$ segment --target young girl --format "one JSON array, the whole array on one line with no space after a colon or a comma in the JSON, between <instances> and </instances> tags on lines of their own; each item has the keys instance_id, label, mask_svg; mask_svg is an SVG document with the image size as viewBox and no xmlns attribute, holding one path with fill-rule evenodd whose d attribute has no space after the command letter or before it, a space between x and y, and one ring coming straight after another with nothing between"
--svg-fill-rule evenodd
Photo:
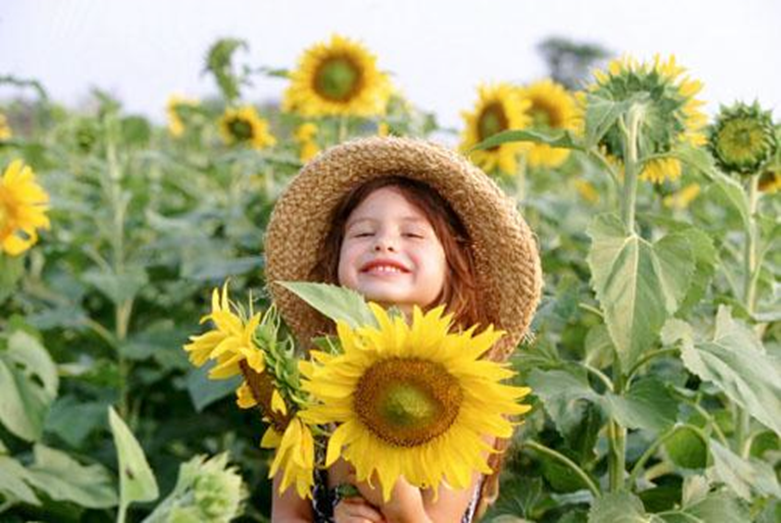
<instances>
[{"instance_id":1,"label":"young girl","mask_svg":"<svg viewBox=\"0 0 781 523\"><path fill-rule=\"evenodd\" d=\"M499 361L507 358L527 328L539 297L541 282L539 259L533 237L513 206L490 179L459 155L431 143L399 138L361 139L330 149L308 164L291 184L274 209L266 238L267 278L280 312L303 344L318 334L334 332L330 323L274 282L302 280L336 283L359 291L366 299L410 313L415 305L427 310L443 303L454 316L454 328L493 324L508 333L486 356ZM317 475L312 503L299 498L292 488L280 495L275 477L272 521L382 522L387 521L472 521L497 495L501 452L488 459L495 473L487 479L475 473L470 487L459 492L440 485L436 496L432 489L421 490L400 479L394 487L391 499L384 503L379 491L357 483L361 496L340 499L333 488L344 483L356 484L349 464L341 461ZM501 451L507 442L492 442Z\"/></svg>"}]
</instances>

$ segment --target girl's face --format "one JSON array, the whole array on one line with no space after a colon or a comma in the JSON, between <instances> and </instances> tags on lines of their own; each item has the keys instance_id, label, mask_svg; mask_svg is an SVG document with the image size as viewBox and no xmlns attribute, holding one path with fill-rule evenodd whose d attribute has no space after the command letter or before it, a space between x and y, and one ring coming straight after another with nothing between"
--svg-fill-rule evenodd
<instances>
[{"instance_id":1,"label":"girl's face","mask_svg":"<svg viewBox=\"0 0 781 523\"><path fill-rule=\"evenodd\" d=\"M432 304L438 298L444 287L447 275L447 264L444 250L431 225L421 210L407 201L397 188L391 186L378 189L370 194L352 211L346 223L344 238L340 251L338 270L339 283L364 295L366 299L388 306L395 305L409 313L414 305L424 308Z\"/></svg>"}]
</instances>

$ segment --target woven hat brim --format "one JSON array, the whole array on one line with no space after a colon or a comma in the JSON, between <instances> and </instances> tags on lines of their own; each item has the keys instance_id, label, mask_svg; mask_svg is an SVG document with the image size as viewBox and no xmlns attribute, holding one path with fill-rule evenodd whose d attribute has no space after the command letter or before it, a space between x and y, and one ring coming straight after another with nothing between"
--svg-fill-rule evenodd
<instances>
[{"instance_id":1,"label":"woven hat brim","mask_svg":"<svg viewBox=\"0 0 781 523\"><path fill-rule=\"evenodd\" d=\"M308 280L331 226L335 210L346 195L365 182L391 175L408 177L428 184L447 200L463 222L471 238L480 303L487 318L507 334L491 349L491 359L504 360L512 352L528 328L540 298L542 279L539 255L535 239L514 204L487 175L459 154L435 143L406 138L373 137L350 141L327 150L308 163L292 181L275 205L265 239L266 277L270 292L282 316L302 343L307 344L312 337L333 330L329 321L276 282Z\"/></svg>"}]
</instances>

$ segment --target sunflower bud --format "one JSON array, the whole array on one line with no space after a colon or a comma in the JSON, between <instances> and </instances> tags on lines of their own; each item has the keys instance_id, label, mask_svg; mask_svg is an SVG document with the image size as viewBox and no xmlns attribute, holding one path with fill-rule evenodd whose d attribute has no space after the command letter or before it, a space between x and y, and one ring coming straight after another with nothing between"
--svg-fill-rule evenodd
<instances>
[{"instance_id":1,"label":"sunflower bud","mask_svg":"<svg viewBox=\"0 0 781 523\"><path fill-rule=\"evenodd\" d=\"M143 523L216 522L229 522L241 513L241 503L246 496L241 477L234 467L227 467L227 454L221 454L207 461L203 456L197 456L181 465L176 485L171 493Z\"/></svg>"},{"instance_id":2,"label":"sunflower bud","mask_svg":"<svg viewBox=\"0 0 781 523\"><path fill-rule=\"evenodd\" d=\"M737 173L745 175L751 175L757 173L773 156L778 147L778 138L774 128L770 111L763 111L756 101L751 107L742 103L737 103L728 108L722 107L714 123L709 129L708 147L722 170L729 173Z\"/></svg>"}]
</instances>

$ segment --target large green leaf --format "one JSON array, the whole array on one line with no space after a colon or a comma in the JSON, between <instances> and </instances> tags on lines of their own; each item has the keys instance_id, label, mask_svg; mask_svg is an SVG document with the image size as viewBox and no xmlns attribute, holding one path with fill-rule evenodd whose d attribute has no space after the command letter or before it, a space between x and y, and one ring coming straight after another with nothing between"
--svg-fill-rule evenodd
<instances>
[{"instance_id":1,"label":"large green leaf","mask_svg":"<svg viewBox=\"0 0 781 523\"><path fill-rule=\"evenodd\" d=\"M747 460L740 457L727 447L714 440L710 441L711 454L713 458L713 466L708 469L708 476L714 480L723 482L739 496L748 501L752 501L752 491L760 494L777 498L781 498L781 490L773 467L768 463L752 458Z\"/></svg>"},{"instance_id":2,"label":"large green leaf","mask_svg":"<svg viewBox=\"0 0 781 523\"><path fill-rule=\"evenodd\" d=\"M625 492L613 492L605 495L595 500L590 510L588 520L589 523L651 523L657 520L646 513L641 500L631 493Z\"/></svg>"},{"instance_id":3,"label":"large green leaf","mask_svg":"<svg viewBox=\"0 0 781 523\"><path fill-rule=\"evenodd\" d=\"M686 367L702 379L712 382L732 400L748 411L756 419L781 436L781 370L778 362L767 354L757 336L751 329L732 318L729 307L721 306L717 313L715 330L711 339L695 342L690 327L678 320L672 320L664 329L664 337L672 341L681 340L682 359Z\"/></svg>"},{"instance_id":4,"label":"large green leaf","mask_svg":"<svg viewBox=\"0 0 781 523\"><path fill-rule=\"evenodd\" d=\"M28 479L29 473L21 464L11 457L0 455L0 496L9 501L14 500L33 505L40 505L40 501L34 492L28 485L25 480Z\"/></svg>"},{"instance_id":5,"label":"large green leaf","mask_svg":"<svg viewBox=\"0 0 781 523\"><path fill-rule=\"evenodd\" d=\"M103 466L96 464L88 466L83 466L63 452L45 446L37 443L34 448L34 462L28 469L28 482L48 495L52 499L60 501L69 501L88 508L105 508L117 505L117 493L110 474Z\"/></svg>"},{"instance_id":6,"label":"large green leaf","mask_svg":"<svg viewBox=\"0 0 781 523\"><path fill-rule=\"evenodd\" d=\"M652 244L635 234L627 234L621 221L616 215L601 215L595 219L588 230L593 242L587 258L592 274L592 284L605 314L605 321L622 363L628 369L643 352L651 346L668 317L676 311L686 294L694 268L694 260L690 245L685 236L678 234L671 234Z\"/></svg>"},{"instance_id":7,"label":"large green leaf","mask_svg":"<svg viewBox=\"0 0 781 523\"><path fill-rule=\"evenodd\" d=\"M636 429L643 429L655 431L662 431L671 426L675 421L679 404L662 381L652 377L635 381L624 395L606 394L606 403L610 413L621 426Z\"/></svg>"},{"instance_id":8,"label":"large green leaf","mask_svg":"<svg viewBox=\"0 0 781 523\"><path fill-rule=\"evenodd\" d=\"M56 396L59 383L56 366L46 350L34 337L23 331L16 331L9 337L6 351L0 348L0 420L10 432L27 441L36 441L41 437L44 421L50 405Z\"/></svg>"},{"instance_id":9,"label":"large green leaf","mask_svg":"<svg viewBox=\"0 0 781 523\"><path fill-rule=\"evenodd\" d=\"M327 284L307 282L278 282L327 317L335 321L341 320L346 322L350 327L355 328L361 326L377 326L376 320L362 295L348 288Z\"/></svg>"},{"instance_id":10,"label":"large green leaf","mask_svg":"<svg viewBox=\"0 0 781 523\"><path fill-rule=\"evenodd\" d=\"M137 501L151 501L157 499L159 492L156 480L151 470L141 447L126 424L116 413L112 407L108 408L110 425L118 455L120 490L120 512L131 503Z\"/></svg>"}]
</instances>

